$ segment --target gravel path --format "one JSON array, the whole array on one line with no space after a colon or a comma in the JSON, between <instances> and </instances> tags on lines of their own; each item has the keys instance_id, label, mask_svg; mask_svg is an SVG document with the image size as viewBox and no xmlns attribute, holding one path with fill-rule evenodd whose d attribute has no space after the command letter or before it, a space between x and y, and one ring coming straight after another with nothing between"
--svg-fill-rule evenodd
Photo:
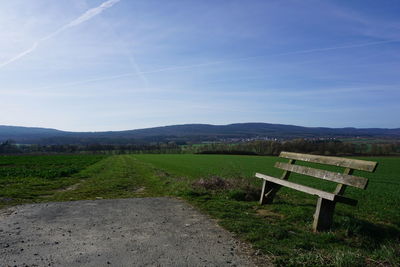
<instances>
[{"instance_id":1,"label":"gravel path","mask_svg":"<svg viewBox=\"0 0 400 267\"><path fill-rule=\"evenodd\" d=\"M180 200L168 198L137 198L133 199L98 200L23 205L0 211L0 266L139 266L253 266L248 257L241 253L237 243L228 232L219 227L211 220Z\"/></svg>"}]
</instances>

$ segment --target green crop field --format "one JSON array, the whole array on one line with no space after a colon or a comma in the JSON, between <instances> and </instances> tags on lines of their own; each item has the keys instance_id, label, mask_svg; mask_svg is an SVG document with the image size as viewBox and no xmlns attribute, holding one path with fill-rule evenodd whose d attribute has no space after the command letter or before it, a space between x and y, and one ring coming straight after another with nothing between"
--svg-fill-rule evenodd
<instances>
[{"instance_id":1,"label":"green crop field","mask_svg":"<svg viewBox=\"0 0 400 267\"><path fill-rule=\"evenodd\" d=\"M104 156L92 155L47 155L43 156L0 156L0 208L3 206L36 201L39 197L51 194L54 190L68 186L77 183L77 179L72 176L92 164L104 158Z\"/></svg>"},{"instance_id":2,"label":"green crop field","mask_svg":"<svg viewBox=\"0 0 400 267\"><path fill-rule=\"evenodd\" d=\"M166 196L179 197L188 201L201 210L218 220L219 224L235 234L239 238L252 244L255 249L268 256L278 265L291 266L316 266L320 265L343 266L400 266L400 158L391 157L366 158L366 160L378 161L379 165L375 173L354 172L355 174L369 178L370 182L366 190L348 188L345 195L357 199L360 203L355 207L338 204L335 212L333 229L329 232L313 233L311 227L317 197L285 188L278 192L274 204L259 206L257 200L262 182L254 177L254 172L260 172L278 177L282 172L273 167L277 157L209 155L166 155L123 155L107 156L85 155L57 156L0 156L0 207L30 202L63 201L85 199ZM290 180L328 190L333 190L333 183L295 174ZM327 169L338 170L334 167Z\"/></svg>"}]
</instances>

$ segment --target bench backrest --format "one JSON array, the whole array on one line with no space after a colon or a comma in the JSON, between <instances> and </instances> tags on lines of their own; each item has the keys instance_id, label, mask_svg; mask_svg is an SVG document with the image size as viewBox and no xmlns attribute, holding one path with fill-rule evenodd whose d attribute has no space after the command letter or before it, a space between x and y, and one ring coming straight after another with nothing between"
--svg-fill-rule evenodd
<instances>
[{"instance_id":1,"label":"bench backrest","mask_svg":"<svg viewBox=\"0 0 400 267\"><path fill-rule=\"evenodd\" d=\"M287 179L291 172L297 173L334 182L339 184L334 193L340 194L344 192L345 185L347 185L363 189L367 187L368 182L367 178L351 175L354 169L363 171L374 172L377 166L377 162L337 157L313 155L288 152L281 152L279 157L289 159L289 163L276 162L275 167L285 170L285 172L282 177ZM315 163L344 167L345 169L343 173L333 172L294 164L296 160Z\"/></svg>"}]
</instances>

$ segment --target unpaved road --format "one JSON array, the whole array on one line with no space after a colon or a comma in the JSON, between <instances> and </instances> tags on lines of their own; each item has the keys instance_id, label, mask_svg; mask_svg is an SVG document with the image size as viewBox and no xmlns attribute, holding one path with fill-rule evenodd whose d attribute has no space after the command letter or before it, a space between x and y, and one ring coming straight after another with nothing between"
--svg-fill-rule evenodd
<instances>
[{"instance_id":1,"label":"unpaved road","mask_svg":"<svg viewBox=\"0 0 400 267\"><path fill-rule=\"evenodd\" d=\"M211 220L180 200L168 198L136 198L128 199L81 201L23 205L0 211L0 266L139 266L253 266L246 256L241 253L237 243L229 233L219 227Z\"/></svg>"}]
</instances>

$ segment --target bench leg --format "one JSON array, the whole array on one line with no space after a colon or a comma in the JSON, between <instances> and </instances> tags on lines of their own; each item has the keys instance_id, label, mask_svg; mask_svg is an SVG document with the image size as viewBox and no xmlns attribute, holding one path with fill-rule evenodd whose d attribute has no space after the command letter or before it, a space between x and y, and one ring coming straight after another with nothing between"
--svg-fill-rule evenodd
<instances>
[{"instance_id":1,"label":"bench leg","mask_svg":"<svg viewBox=\"0 0 400 267\"><path fill-rule=\"evenodd\" d=\"M314 232L328 230L332 226L334 209L335 209L335 202L322 198L318 198L316 209L314 216L313 229Z\"/></svg>"},{"instance_id":2,"label":"bench leg","mask_svg":"<svg viewBox=\"0 0 400 267\"><path fill-rule=\"evenodd\" d=\"M261 195L259 203L262 205L264 204L268 204L272 203L274 197L276 193L279 189L279 186L273 183L272 183L265 180L263 182Z\"/></svg>"}]
</instances>

